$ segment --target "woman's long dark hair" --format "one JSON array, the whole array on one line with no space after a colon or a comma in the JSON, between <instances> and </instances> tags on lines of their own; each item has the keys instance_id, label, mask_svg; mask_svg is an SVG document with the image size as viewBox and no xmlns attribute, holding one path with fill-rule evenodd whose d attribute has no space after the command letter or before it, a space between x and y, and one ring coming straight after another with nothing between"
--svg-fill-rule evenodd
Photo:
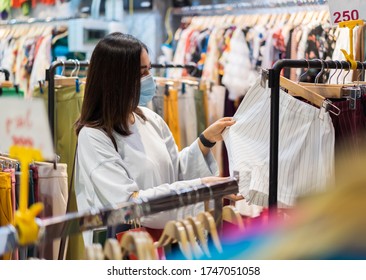
<instances>
[{"instance_id":1,"label":"woman's long dark hair","mask_svg":"<svg viewBox=\"0 0 366 280\"><path fill-rule=\"evenodd\" d=\"M121 135L126 136L130 135L129 124L129 119L133 111L145 120L147 120L138 106L140 96L141 60L141 53L143 48L147 50L146 46L140 41L133 36L117 32L108 35L100 41L99 41L94 50L89 65L84 98L80 117L76 123L76 131L77 135L84 126L95 128L103 129L111 139L117 151L117 145L112 133L114 131Z\"/></svg>"}]
</instances>

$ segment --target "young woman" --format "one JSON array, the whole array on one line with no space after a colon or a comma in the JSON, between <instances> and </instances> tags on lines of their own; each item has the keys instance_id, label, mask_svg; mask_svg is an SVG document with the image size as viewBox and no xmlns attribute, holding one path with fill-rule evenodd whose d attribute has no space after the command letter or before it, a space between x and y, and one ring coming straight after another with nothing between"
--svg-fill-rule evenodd
<instances>
[{"instance_id":1,"label":"young woman","mask_svg":"<svg viewBox=\"0 0 366 280\"><path fill-rule=\"evenodd\" d=\"M78 210L80 211L92 208L101 208L111 204L129 201L132 197L153 198L195 185L217 181L223 178L217 177L217 166L209 148L217 141L222 141L221 133L225 128L234 124L233 118L223 118L208 127L194 143L179 152L169 128L161 117L146 107L138 106L151 100L156 90L154 80L150 72L151 65L146 46L133 36L119 33L114 33L107 36L98 43L91 57L83 105L81 115L76 125L76 131L78 135L78 143L75 176L75 186ZM167 221L178 218L178 210L172 210L143 219L143 225L152 228L163 228ZM91 236L83 235L86 243L91 242Z\"/></svg>"}]
</instances>

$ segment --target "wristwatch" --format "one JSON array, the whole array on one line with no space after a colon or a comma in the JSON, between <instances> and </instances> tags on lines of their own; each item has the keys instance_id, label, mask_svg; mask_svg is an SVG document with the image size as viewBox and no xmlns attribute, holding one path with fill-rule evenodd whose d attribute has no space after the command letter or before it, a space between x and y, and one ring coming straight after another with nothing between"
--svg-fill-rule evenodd
<instances>
[{"instance_id":1,"label":"wristwatch","mask_svg":"<svg viewBox=\"0 0 366 280\"><path fill-rule=\"evenodd\" d=\"M200 140L203 145L204 146L208 148L212 148L216 143L217 142L211 142L207 139L205 137L202 132L199 137Z\"/></svg>"}]
</instances>

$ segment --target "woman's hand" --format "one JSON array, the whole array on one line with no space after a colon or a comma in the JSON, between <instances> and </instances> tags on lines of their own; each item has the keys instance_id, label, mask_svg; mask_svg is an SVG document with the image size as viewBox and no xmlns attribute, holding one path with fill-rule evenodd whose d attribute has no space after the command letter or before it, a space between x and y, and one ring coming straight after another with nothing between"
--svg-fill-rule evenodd
<instances>
[{"instance_id":1,"label":"woman's hand","mask_svg":"<svg viewBox=\"0 0 366 280\"><path fill-rule=\"evenodd\" d=\"M215 142L222 141L223 139L221 134L225 128L231 126L235 124L235 120L231 117L225 117L218 120L211 125L202 132L203 136L209 141L213 143ZM209 152L210 150L211 149L203 145L203 144L200 139L198 142L200 150L205 157Z\"/></svg>"},{"instance_id":2,"label":"woman's hand","mask_svg":"<svg viewBox=\"0 0 366 280\"><path fill-rule=\"evenodd\" d=\"M205 138L211 142L216 142L221 141L223 140L222 135L221 135L225 128L231 126L235 124L235 120L231 117L225 117L218 120L211 125L203 131L203 134Z\"/></svg>"},{"instance_id":3,"label":"woman's hand","mask_svg":"<svg viewBox=\"0 0 366 280\"><path fill-rule=\"evenodd\" d=\"M230 177L219 177L214 176L210 177L207 177L201 178L202 184L204 184L208 185L218 183L226 180Z\"/></svg>"}]
</instances>

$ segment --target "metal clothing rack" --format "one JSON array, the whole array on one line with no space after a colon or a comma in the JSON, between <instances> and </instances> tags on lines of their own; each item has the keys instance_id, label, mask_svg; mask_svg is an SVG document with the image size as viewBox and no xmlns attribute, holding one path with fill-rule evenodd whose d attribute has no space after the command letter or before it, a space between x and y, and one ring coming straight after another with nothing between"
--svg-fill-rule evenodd
<instances>
[{"instance_id":1,"label":"metal clothing rack","mask_svg":"<svg viewBox=\"0 0 366 280\"><path fill-rule=\"evenodd\" d=\"M3 68L0 68L0 72L3 73L4 73L5 77L5 80L8 81L9 81L10 77L10 73L7 69Z\"/></svg>"},{"instance_id":2,"label":"metal clothing rack","mask_svg":"<svg viewBox=\"0 0 366 280\"><path fill-rule=\"evenodd\" d=\"M230 194L234 194L238 192L238 185L236 179L230 178L219 183L210 185L201 185L184 189L179 192L173 192L168 195L146 201L128 202L100 209L91 209L88 211L71 213L61 216L42 219L37 219L37 223L39 227L39 237L35 245L37 245L57 239L62 238L85 231L108 226L116 226L123 223L127 223L133 219L138 219L142 217L158 213L162 211L166 211L190 205L209 200L214 200L214 217L217 228L220 230L222 223L222 217L223 197ZM19 247L18 238L18 233L13 225L0 227L0 256Z\"/></svg>"},{"instance_id":3,"label":"metal clothing rack","mask_svg":"<svg viewBox=\"0 0 366 280\"><path fill-rule=\"evenodd\" d=\"M324 69L324 64L326 69L350 69L350 63L346 61L334 61L330 60L326 61L316 60L296 60L284 59L278 61L274 64L273 68L266 71L264 71L268 79L268 85L271 90L271 102L270 125L270 158L269 181L269 207L274 211L270 211L271 215L275 215L277 211L278 180L278 158L279 136L279 109L280 87L280 74L283 68L303 68ZM357 62L357 68L364 71L366 68L366 62Z\"/></svg>"},{"instance_id":4,"label":"metal clothing rack","mask_svg":"<svg viewBox=\"0 0 366 280\"><path fill-rule=\"evenodd\" d=\"M151 67L154 68L179 68L192 69L196 69L197 67L198 66L194 63L184 64L174 64L171 63L167 64L152 64Z\"/></svg>"},{"instance_id":5,"label":"metal clothing rack","mask_svg":"<svg viewBox=\"0 0 366 280\"><path fill-rule=\"evenodd\" d=\"M74 19L78 19L82 17L75 16L77 17L63 17L57 18L53 17L39 18L31 18L24 20L16 19L6 20L0 21L0 26L5 26L21 24L25 24L42 23L58 22L67 21Z\"/></svg>"},{"instance_id":6,"label":"metal clothing rack","mask_svg":"<svg viewBox=\"0 0 366 280\"><path fill-rule=\"evenodd\" d=\"M68 61L59 60L53 62L50 67L46 71L46 79L48 82L48 114L51 132L51 135L54 143L55 140L55 81L54 79L57 67L89 67L89 61L83 61L67 60ZM188 64L174 64L168 63L166 64L152 64L151 67L154 68L178 68L195 69L197 68L196 64L192 63Z\"/></svg>"},{"instance_id":7,"label":"metal clothing rack","mask_svg":"<svg viewBox=\"0 0 366 280\"><path fill-rule=\"evenodd\" d=\"M326 4L328 0L280 0L276 1L260 0L252 0L239 3L214 4L208 5L204 5L190 6L172 9L172 15L182 16L199 15L205 15L209 16L216 15L222 15L233 14L231 15L246 13L250 13L251 10L262 9L287 8L301 8L311 6L317 6Z\"/></svg>"}]
</instances>

